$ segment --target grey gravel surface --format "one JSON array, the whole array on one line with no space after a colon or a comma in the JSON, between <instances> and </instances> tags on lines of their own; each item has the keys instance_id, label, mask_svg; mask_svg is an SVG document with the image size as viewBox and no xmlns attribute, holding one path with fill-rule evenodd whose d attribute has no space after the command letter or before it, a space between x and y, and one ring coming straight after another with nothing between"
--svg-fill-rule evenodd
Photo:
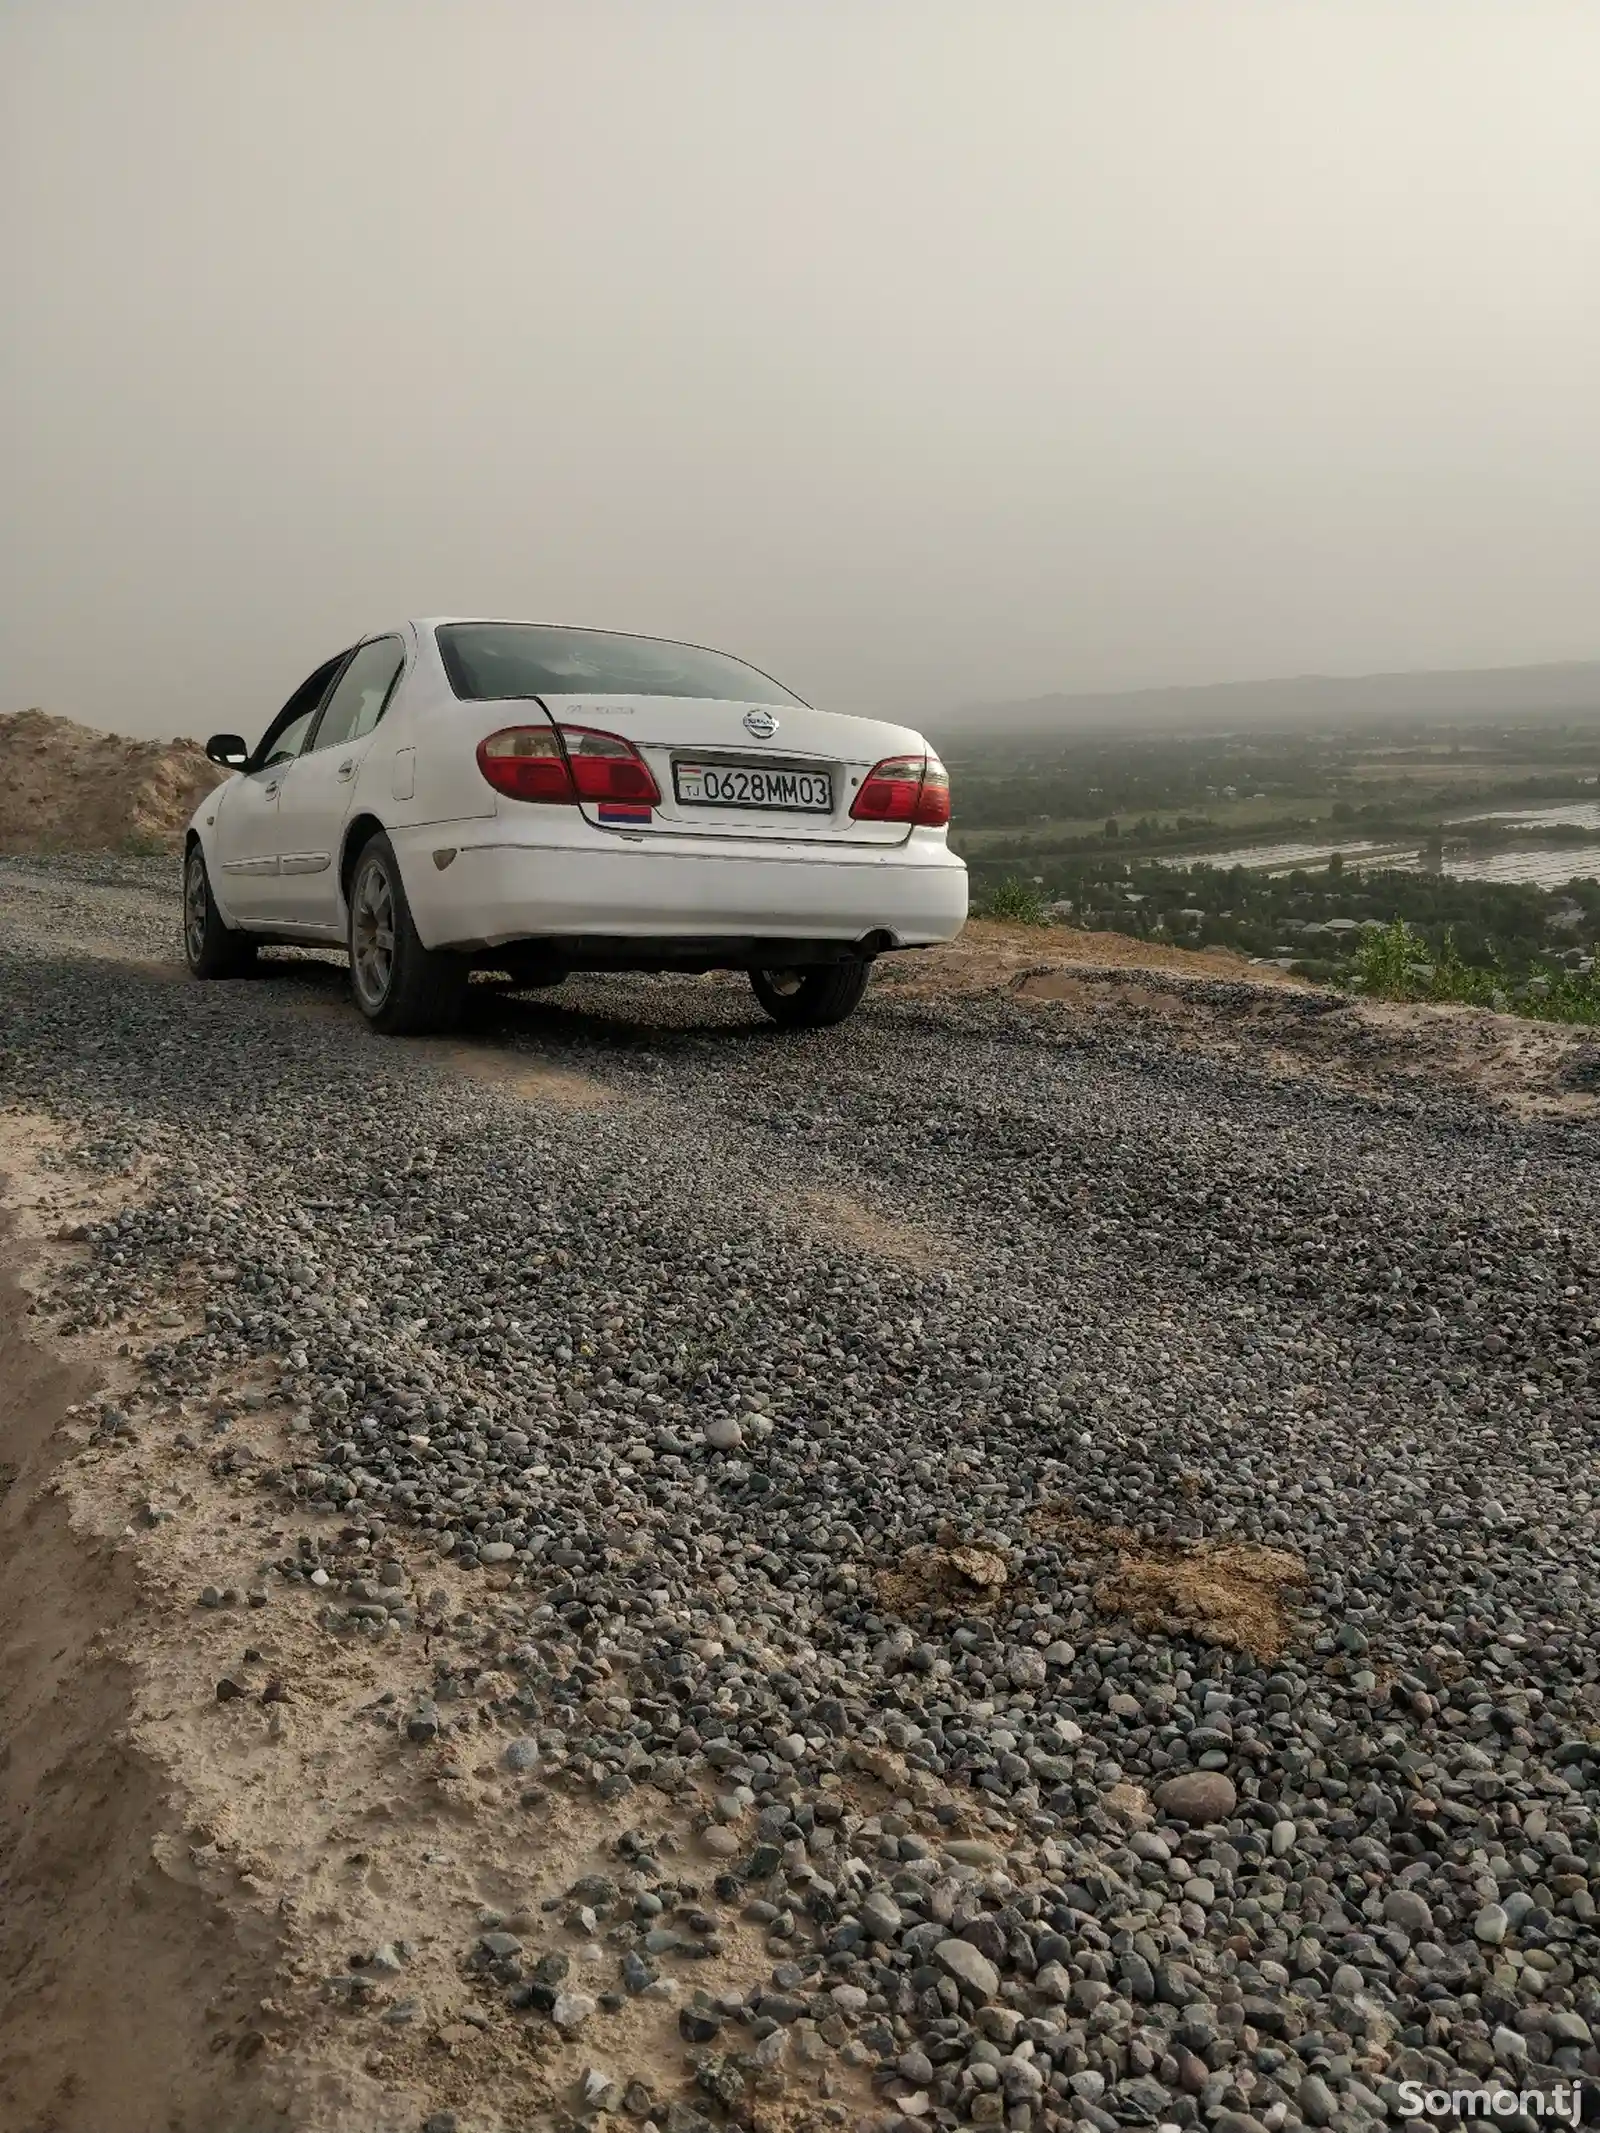
<instances>
[{"instance_id":1,"label":"grey gravel surface","mask_svg":"<svg viewBox=\"0 0 1600 2133\"><path fill-rule=\"evenodd\" d=\"M1400 2114L1399 2087L1600 2078L1600 1475L1600 1271L1592 1127L1514 1124L1459 1100L1369 1100L1257 1077L1053 1006L903 1003L883 984L840 1032L778 1034L737 985L577 980L547 998L480 998L466 1042L598 1082L609 1101L587 1109L466 1080L432 1049L375 1041L332 1003L341 974L307 962L237 985L163 984L75 941L170 958L177 907L158 869L0 863L0 1098L71 1119L93 1160L156 1162L147 1197L102 1232L64 1323L114 1325L198 1263L211 1295L205 1331L150 1351L150 1381L177 1392L258 1357L277 1362L305 1451L274 1483L379 1561L391 1535L512 1577L524 1629L492 1655L519 1683L503 1719L507 1767L581 1791L715 1796L702 1922L686 1932L660 1862L639 1849L573 1898L619 1943L618 2005L740 1913L766 1927L773 1968L741 2003L683 2002L684 2040L707 2051L700 2122L731 2122L791 2031L811 2054L873 2069L882 2125L1355 2127ZM1174 1562L1199 1541L1263 1544L1302 1561L1281 1649L1231 1650L1174 1621L1141 1628L1106 1605L1106 1561ZM517 2006L602 2039L605 2009L561 1988L562 1960L488 1931L469 1960ZM395 1721L418 1741L444 1730L485 1653L463 1629ZM344 1584L346 1634L382 1633L382 1583ZM889 1249L864 1249L859 1219L829 1233L829 1199L872 1211ZM988 1585L947 1569L962 1547L1002 1568ZM310 1541L277 1568L292 1586L319 1566Z\"/></svg>"}]
</instances>

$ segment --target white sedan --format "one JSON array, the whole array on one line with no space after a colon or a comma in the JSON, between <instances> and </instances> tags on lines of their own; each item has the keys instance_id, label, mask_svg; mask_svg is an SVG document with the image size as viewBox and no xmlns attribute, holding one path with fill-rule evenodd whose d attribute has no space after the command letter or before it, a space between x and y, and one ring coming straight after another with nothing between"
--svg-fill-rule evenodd
<instances>
[{"instance_id":1,"label":"white sedan","mask_svg":"<svg viewBox=\"0 0 1600 2133\"><path fill-rule=\"evenodd\" d=\"M472 967L503 970L521 985L555 984L571 970L746 971L765 1010L781 1024L815 1026L839 1022L859 1003L878 954L951 940L967 916L966 866L948 847L949 784L939 757L913 729L813 709L765 675L723 653L661 639L518 622L426 619L370 637L317 667L251 750L239 735L214 735L207 755L235 772L197 808L185 838L184 923L188 965L198 978L240 974L263 941L346 947L356 1001L376 1028L397 1034L446 1027L458 1012Z\"/></svg>"}]
</instances>

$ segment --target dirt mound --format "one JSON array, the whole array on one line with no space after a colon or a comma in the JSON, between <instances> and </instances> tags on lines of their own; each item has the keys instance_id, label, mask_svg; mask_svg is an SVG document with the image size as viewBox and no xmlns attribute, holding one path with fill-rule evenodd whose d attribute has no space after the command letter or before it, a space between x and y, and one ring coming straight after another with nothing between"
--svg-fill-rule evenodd
<instances>
[{"instance_id":1,"label":"dirt mound","mask_svg":"<svg viewBox=\"0 0 1600 2133\"><path fill-rule=\"evenodd\" d=\"M1245 980L1253 984L1303 988L1303 981L1222 949L1192 950L1145 941L1120 934L972 919L954 942L909 956L885 958L878 971L899 993L916 997L1018 991L1049 999L1051 974L1062 969L1147 969L1198 978Z\"/></svg>"},{"instance_id":2,"label":"dirt mound","mask_svg":"<svg viewBox=\"0 0 1600 2133\"><path fill-rule=\"evenodd\" d=\"M1111 933L974 920L947 946L881 960L876 982L896 1000L1003 998L1063 1028L1131 1033L1229 1064L1382 1096L1470 1092L1519 1115L1588 1118L1600 1113L1600 1054L1587 1027L1535 1021L1471 1006L1367 1000L1348 996L1220 949L1187 950Z\"/></svg>"},{"instance_id":3,"label":"dirt mound","mask_svg":"<svg viewBox=\"0 0 1600 2133\"><path fill-rule=\"evenodd\" d=\"M199 743L191 739L141 740L97 730L34 709L0 716L0 851L174 849L195 806L227 774L207 759Z\"/></svg>"}]
</instances>

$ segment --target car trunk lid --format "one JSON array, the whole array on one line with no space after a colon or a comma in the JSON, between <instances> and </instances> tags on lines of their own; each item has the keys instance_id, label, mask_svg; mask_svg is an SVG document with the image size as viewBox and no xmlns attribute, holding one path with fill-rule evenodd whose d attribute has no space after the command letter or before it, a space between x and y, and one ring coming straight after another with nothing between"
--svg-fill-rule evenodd
<instances>
[{"instance_id":1,"label":"car trunk lid","mask_svg":"<svg viewBox=\"0 0 1600 2133\"><path fill-rule=\"evenodd\" d=\"M894 847L906 842L908 824L852 820L850 804L873 766L888 756L926 750L920 736L900 726L793 705L771 706L716 700L606 694L602 696L548 696L541 699L555 723L618 735L633 743L649 766L661 794L660 805L619 821L618 810L585 800L582 812L598 827L629 835L680 839L803 842Z\"/></svg>"}]
</instances>

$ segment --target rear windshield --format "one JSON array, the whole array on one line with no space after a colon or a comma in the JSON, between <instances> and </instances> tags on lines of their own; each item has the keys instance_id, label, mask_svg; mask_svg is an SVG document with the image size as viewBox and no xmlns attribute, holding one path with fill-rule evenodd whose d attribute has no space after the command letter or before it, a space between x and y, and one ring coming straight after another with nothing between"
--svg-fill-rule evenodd
<instances>
[{"instance_id":1,"label":"rear windshield","mask_svg":"<svg viewBox=\"0 0 1600 2133\"><path fill-rule=\"evenodd\" d=\"M496 623L461 623L440 626L436 632L447 677L457 698L473 700L519 699L548 693L670 696L782 705L795 705L802 701L760 672L724 654L678 642L575 628Z\"/></svg>"}]
</instances>

